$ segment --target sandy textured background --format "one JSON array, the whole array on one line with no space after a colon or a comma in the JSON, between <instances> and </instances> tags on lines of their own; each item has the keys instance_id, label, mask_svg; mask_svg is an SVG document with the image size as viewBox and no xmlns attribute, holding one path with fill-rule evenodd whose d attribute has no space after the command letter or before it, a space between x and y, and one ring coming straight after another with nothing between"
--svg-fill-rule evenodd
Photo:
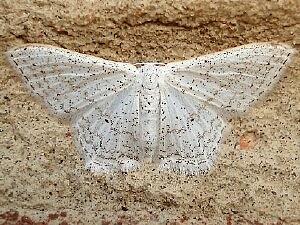
<instances>
[{"instance_id":1,"label":"sandy textured background","mask_svg":"<svg viewBox=\"0 0 300 225\"><path fill-rule=\"evenodd\" d=\"M129 1L91 1L51 0L0 0L0 7L0 208L0 223L7 224L168 224L278 224L300 224L299 138L300 108L300 94L299 57L295 57L293 62L281 82L268 97L242 118L230 121L233 129L222 149L215 167L208 176L190 178L173 174L163 174L149 168L126 175L110 177L92 175L82 168L83 162L74 146L68 125L49 115L45 109L33 99L16 78L14 73L4 60L2 53L10 47L25 43L38 43L51 44L113 60L134 62L147 61L168 61L186 59L226 48L259 41L271 41L288 43L299 49L300 41L299 28L299 0L275 1L214 1Z\"/></svg>"}]
</instances>

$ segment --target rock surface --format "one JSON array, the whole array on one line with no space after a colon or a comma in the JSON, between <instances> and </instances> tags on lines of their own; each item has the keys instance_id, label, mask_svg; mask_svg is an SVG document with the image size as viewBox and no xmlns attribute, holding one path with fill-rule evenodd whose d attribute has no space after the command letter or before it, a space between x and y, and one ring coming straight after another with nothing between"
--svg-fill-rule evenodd
<instances>
[{"instance_id":1,"label":"rock surface","mask_svg":"<svg viewBox=\"0 0 300 225\"><path fill-rule=\"evenodd\" d=\"M149 166L141 170L127 175L105 176L94 175L84 170L82 161L74 145L68 125L48 114L46 110L32 98L6 62L2 54L10 47L25 43L40 43L58 46L112 60L132 62L153 61L166 62L185 59L243 44L261 41L283 42L292 45L299 50L300 40L299 29L299 0L266 1L218 0L214 1L202 0L132 1L128 0L110 1L37 0L33 1L21 0L0 0L0 143L0 224L9 224L192 224L300 224L299 163L300 81L299 71L300 59L296 56L282 80L262 102L254 107L244 117L231 120L232 130L222 147L215 168L207 176L188 177L172 174L160 173ZM247 136L254 144L243 148Z\"/></svg>"}]
</instances>

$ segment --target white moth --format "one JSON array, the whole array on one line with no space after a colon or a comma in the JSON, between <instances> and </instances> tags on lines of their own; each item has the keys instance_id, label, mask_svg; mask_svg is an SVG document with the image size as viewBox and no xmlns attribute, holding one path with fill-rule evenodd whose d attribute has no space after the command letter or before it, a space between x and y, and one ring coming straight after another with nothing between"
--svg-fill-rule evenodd
<instances>
[{"instance_id":1,"label":"white moth","mask_svg":"<svg viewBox=\"0 0 300 225\"><path fill-rule=\"evenodd\" d=\"M164 64L158 63L143 63L133 64L110 61L51 46L34 44L15 48L7 52L7 57L12 66L17 70L31 91L42 100L53 113L61 117L70 119L77 144L85 159L86 167L92 171L97 172L131 171L137 169L143 160L150 160L158 165L160 170L171 170L187 174L205 173L213 166L226 125L225 115L239 114L244 112L278 81L294 51L291 47L283 44L257 43L242 46L188 60Z\"/></svg>"}]
</instances>

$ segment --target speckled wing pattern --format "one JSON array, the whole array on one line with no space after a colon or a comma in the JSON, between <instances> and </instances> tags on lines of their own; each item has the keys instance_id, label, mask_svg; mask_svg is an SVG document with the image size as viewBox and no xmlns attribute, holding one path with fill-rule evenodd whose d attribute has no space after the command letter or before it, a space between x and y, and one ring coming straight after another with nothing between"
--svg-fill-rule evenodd
<instances>
[{"instance_id":1,"label":"speckled wing pattern","mask_svg":"<svg viewBox=\"0 0 300 225\"><path fill-rule=\"evenodd\" d=\"M217 113L213 108L205 104L192 96L190 96L183 91L166 84L161 86L161 108L160 147L157 156L160 161L159 167L163 170L171 170L187 174L193 174L206 173L211 167L214 161L216 151L221 141L222 135L226 127L226 123Z\"/></svg>"},{"instance_id":2,"label":"speckled wing pattern","mask_svg":"<svg viewBox=\"0 0 300 225\"><path fill-rule=\"evenodd\" d=\"M137 140L139 119L139 101L137 89L139 85L137 81L137 69L132 65L124 63L113 62L63 49L44 45L30 45L13 49L7 52L8 59L19 73L33 94L39 97L54 114L72 119L73 128L79 148L85 158L86 167L93 171L102 171L104 172L121 170L125 171L136 168L139 149Z\"/></svg>"},{"instance_id":3,"label":"speckled wing pattern","mask_svg":"<svg viewBox=\"0 0 300 225\"><path fill-rule=\"evenodd\" d=\"M163 85L162 84L161 111L160 148L158 152L158 156L161 160L160 167L182 172L186 174L195 174L207 172L211 167L213 163L225 129L226 123L223 117L245 112L251 104L255 102L277 82L293 52L292 48L286 45L282 45L266 43L257 43L234 48L185 61L170 63L165 66L166 73Z\"/></svg>"},{"instance_id":4,"label":"speckled wing pattern","mask_svg":"<svg viewBox=\"0 0 300 225\"><path fill-rule=\"evenodd\" d=\"M46 45L28 45L13 49L7 52L8 59L21 76L33 94L39 97L53 113L59 116L71 119L76 141L85 159L87 168L96 172L131 171L139 168L140 162L145 154L144 143L150 148L156 146L151 155L153 161L158 160L160 170L171 170L187 174L206 173L213 165L226 125L225 114L230 115L244 112L277 82L293 52L291 47L281 44L257 43L234 48L192 59L158 66L147 62L147 71L154 74L143 74L143 70L133 65L126 63L115 62ZM148 132L142 129L141 121L154 129ZM142 86L145 81L156 83L146 86ZM148 117L145 108L150 111Z\"/></svg>"}]
</instances>

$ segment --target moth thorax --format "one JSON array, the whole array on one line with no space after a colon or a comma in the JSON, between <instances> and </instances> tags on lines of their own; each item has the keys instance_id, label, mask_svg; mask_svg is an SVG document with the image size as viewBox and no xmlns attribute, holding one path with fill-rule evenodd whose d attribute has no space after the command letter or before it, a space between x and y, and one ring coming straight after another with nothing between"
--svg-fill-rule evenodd
<instances>
[{"instance_id":1,"label":"moth thorax","mask_svg":"<svg viewBox=\"0 0 300 225\"><path fill-rule=\"evenodd\" d=\"M142 73L143 79L143 86L150 89L156 88L158 85L159 78L161 77L163 69L162 71L162 67L164 66L158 65L157 65L150 63L152 64L146 64L140 68L140 72Z\"/></svg>"},{"instance_id":2,"label":"moth thorax","mask_svg":"<svg viewBox=\"0 0 300 225\"><path fill-rule=\"evenodd\" d=\"M153 66L155 65L149 66L148 65L144 67L141 70L143 78L142 87L140 98L140 107L141 115L140 119L142 131L142 141L146 158L152 158L153 153L155 152L158 146L159 127L160 121L159 112L160 114L160 93L158 83L159 74L160 66Z\"/></svg>"}]
</instances>

